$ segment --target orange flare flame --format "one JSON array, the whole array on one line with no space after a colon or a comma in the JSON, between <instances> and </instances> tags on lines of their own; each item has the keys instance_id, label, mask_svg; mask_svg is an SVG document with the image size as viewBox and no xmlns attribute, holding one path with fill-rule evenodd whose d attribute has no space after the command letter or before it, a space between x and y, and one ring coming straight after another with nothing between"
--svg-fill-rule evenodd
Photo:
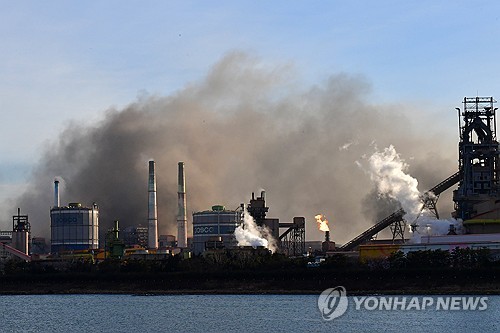
<instances>
[{"instance_id":1,"label":"orange flare flame","mask_svg":"<svg viewBox=\"0 0 500 333\"><path fill-rule=\"evenodd\" d=\"M330 231L328 223L328 221L324 215L320 214L319 214L315 216L316 221L318 224L318 229L325 232L328 231Z\"/></svg>"}]
</instances>

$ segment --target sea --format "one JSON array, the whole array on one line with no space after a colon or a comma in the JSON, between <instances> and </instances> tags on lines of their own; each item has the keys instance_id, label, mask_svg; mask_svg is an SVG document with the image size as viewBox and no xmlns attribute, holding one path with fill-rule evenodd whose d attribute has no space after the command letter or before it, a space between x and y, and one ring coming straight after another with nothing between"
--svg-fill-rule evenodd
<instances>
[{"instance_id":1,"label":"sea","mask_svg":"<svg viewBox=\"0 0 500 333\"><path fill-rule=\"evenodd\" d=\"M456 333L469 332L500 332L500 296L488 296L486 309L480 311L460 310L437 310L433 307L417 310L387 310L356 308L353 296L348 297L348 309L343 315L328 321L323 319L318 306L318 295L108 295L98 295L17 295L0 296L1 321L0 332L205 332L385 332L452 332ZM436 301L438 296L432 296Z\"/></svg>"}]
</instances>

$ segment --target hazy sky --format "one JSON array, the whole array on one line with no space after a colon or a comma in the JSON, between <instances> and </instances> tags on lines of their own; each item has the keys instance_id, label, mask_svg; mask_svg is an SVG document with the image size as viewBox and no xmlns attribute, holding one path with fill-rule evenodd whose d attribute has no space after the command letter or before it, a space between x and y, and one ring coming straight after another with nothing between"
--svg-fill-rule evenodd
<instances>
[{"instance_id":1,"label":"hazy sky","mask_svg":"<svg viewBox=\"0 0 500 333\"><path fill-rule=\"evenodd\" d=\"M369 101L410 105L419 112L436 114L456 123L455 108L465 96L499 96L500 3L496 1L380 1L4 1L0 1L0 40L3 48L0 54L0 199L17 195L27 180L31 167L38 162L42 150L55 140L71 120L90 126L103 118L106 110L112 107L121 108L145 95L167 96L189 85L207 74L213 65L229 52L236 50L252 54L270 65L289 66L301 79L293 84L310 85L323 82L332 74L344 72L367 80L372 88Z\"/></svg>"}]
</instances>

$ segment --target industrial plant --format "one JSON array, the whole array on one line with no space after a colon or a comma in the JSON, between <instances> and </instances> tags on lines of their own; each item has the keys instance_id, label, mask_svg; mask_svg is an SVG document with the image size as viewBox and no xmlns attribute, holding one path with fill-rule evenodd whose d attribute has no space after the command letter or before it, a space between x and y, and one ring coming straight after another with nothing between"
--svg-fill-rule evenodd
<instances>
[{"instance_id":1,"label":"industrial plant","mask_svg":"<svg viewBox=\"0 0 500 333\"><path fill-rule=\"evenodd\" d=\"M499 146L496 136L496 115L495 100L491 97L464 97L462 108L457 108L459 121L458 171L421 195L421 215L414 221L404 220L405 213L404 209L400 209L380 221L358 236L338 248L339 251L349 251L358 250L361 260L383 258L397 251L408 252L437 249L450 251L457 248L488 249L495 253L500 249L500 183ZM451 220L440 220L437 204L440 194L457 184L459 185L453 192L454 210ZM389 227L393 237L388 240L375 240L374 237L381 231ZM447 222L447 232L439 234L432 232L433 223ZM423 224L419 220L423 220Z\"/></svg>"},{"instance_id":2,"label":"industrial plant","mask_svg":"<svg viewBox=\"0 0 500 333\"><path fill-rule=\"evenodd\" d=\"M311 249L306 244L306 218L299 216L287 221L268 217L269 208L266 203L266 192L252 193L248 203L242 203L232 209L221 203L216 203L209 209L192 213L192 223L188 223L188 194L186 184L185 162L178 162L178 210L176 215L177 235L159 235L159 227L162 223L173 225L175 221L167 221L166 217L158 215L158 208L155 160L148 163L148 176L144 186L144 197L148 198L147 215L142 224L131 226L120 230L118 221L114 221L112 230L102 231L99 239L99 208L97 203L90 203L86 206L76 202L61 205L59 181L54 180L54 202L50 210L50 222L51 238L47 247L43 238L33 237L27 215L21 215L20 208L13 218L12 231L0 231L1 252L0 260L14 259L27 261L36 260L51 260L80 257L96 260L134 258L153 260L175 255L187 258L227 251L241 251L247 248L258 248L263 251L279 253L289 257L303 257L312 254ZM315 216L318 229L324 232L324 239L319 241L315 253L324 257L340 253L347 253L364 261L383 258L397 251L407 252L438 249L450 251L456 248L487 249L500 253L500 181L499 146L496 136L496 115L495 100L491 97L465 97L462 108L457 108L459 121L458 171L424 193L420 197L420 212L415 219L409 220L409 215L402 206L345 244L339 245L330 240L330 231L326 217L320 214ZM437 208L437 202L441 194L458 184L453 191L454 211L449 219L442 220ZM390 229L392 237L388 239L376 239L377 234L385 229ZM435 224L446 225L446 232L438 232L432 228Z\"/></svg>"}]
</instances>

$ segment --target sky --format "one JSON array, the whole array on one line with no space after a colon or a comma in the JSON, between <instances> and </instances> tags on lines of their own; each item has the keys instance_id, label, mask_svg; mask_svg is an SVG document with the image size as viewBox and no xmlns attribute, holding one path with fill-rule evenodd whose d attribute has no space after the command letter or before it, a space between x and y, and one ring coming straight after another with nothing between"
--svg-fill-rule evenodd
<instances>
[{"instance_id":1,"label":"sky","mask_svg":"<svg viewBox=\"0 0 500 333\"><path fill-rule=\"evenodd\" d=\"M382 1L54 1L0 1L0 113L0 200L11 199L21 194L30 181L31 171L39 162L45 149L56 141L68 126L75 123L91 127L103 120L110 110L118 110L146 96L171 96L205 77L216 63L230 52L238 51L256 56L264 66L286 68L294 73L289 84L295 86L320 86L332 75L343 73L358 78L370 86L366 99L375 104L409 105L425 119L434 117L446 124L446 135L457 136L455 107L459 107L464 96L499 96L500 82L497 78L500 68L499 61L500 2L492 1ZM9 221L17 208L0 205L1 221Z\"/></svg>"}]
</instances>

